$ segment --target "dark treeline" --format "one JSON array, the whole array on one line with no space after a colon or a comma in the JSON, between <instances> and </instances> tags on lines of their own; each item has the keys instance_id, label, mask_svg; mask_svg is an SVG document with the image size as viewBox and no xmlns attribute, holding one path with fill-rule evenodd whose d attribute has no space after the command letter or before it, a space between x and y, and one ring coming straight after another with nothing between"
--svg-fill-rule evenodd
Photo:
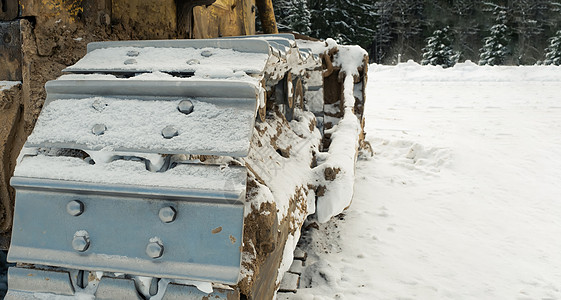
<instances>
[{"instance_id":1,"label":"dark treeline","mask_svg":"<svg viewBox=\"0 0 561 300\"><path fill-rule=\"evenodd\" d=\"M451 66L458 61L470 60L477 63L494 65L505 64L510 65L560 62L555 53L560 52L561 31L561 1L551 0L507 0L501 1L463 0L273 0L280 31L293 31L318 38L331 37L344 44L357 44L368 50L372 62L390 64L411 59L426 64L447 64L441 61L448 61Z\"/></svg>"}]
</instances>

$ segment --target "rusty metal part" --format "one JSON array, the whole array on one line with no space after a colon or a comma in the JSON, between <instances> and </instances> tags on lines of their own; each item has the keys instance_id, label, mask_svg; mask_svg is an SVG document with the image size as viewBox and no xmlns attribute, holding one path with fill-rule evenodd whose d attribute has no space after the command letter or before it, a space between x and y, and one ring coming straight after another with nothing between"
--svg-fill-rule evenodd
<instances>
[{"instance_id":1,"label":"rusty metal part","mask_svg":"<svg viewBox=\"0 0 561 300\"><path fill-rule=\"evenodd\" d=\"M273 7L272 0L256 0L256 5L258 9L260 19L262 24L263 32L266 34L271 34L278 33L278 30Z\"/></svg>"},{"instance_id":2,"label":"rusty metal part","mask_svg":"<svg viewBox=\"0 0 561 300\"><path fill-rule=\"evenodd\" d=\"M325 72L324 70L323 76L324 78L328 77L333 73L334 69L332 62L333 58L333 57L338 51L338 49L337 48L333 48L329 50L329 52L323 55L322 55L324 67L325 67Z\"/></svg>"},{"instance_id":3,"label":"rusty metal part","mask_svg":"<svg viewBox=\"0 0 561 300\"><path fill-rule=\"evenodd\" d=\"M259 110L259 117L262 122L265 122L266 116L266 105L262 107L259 107L258 112Z\"/></svg>"},{"instance_id":4,"label":"rusty metal part","mask_svg":"<svg viewBox=\"0 0 561 300\"><path fill-rule=\"evenodd\" d=\"M326 67L323 73L323 77L326 78L330 76L333 72L333 67L330 56L328 54L324 54L323 57L323 61Z\"/></svg>"},{"instance_id":5,"label":"rusty metal part","mask_svg":"<svg viewBox=\"0 0 561 300\"><path fill-rule=\"evenodd\" d=\"M4 0L0 1L0 21L7 21L14 20L18 15L19 5L18 0Z\"/></svg>"},{"instance_id":6,"label":"rusty metal part","mask_svg":"<svg viewBox=\"0 0 561 300\"><path fill-rule=\"evenodd\" d=\"M51 19L53 21L57 21L55 26L62 26L62 24L73 24L82 21L88 15L93 17L93 12L101 8L106 0L85 1L83 0L40 0L20 0L20 7L21 11L20 16L25 17L37 17L42 19L40 20L36 20L36 29L39 29L45 25L41 22Z\"/></svg>"},{"instance_id":7,"label":"rusty metal part","mask_svg":"<svg viewBox=\"0 0 561 300\"><path fill-rule=\"evenodd\" d=\"M16 20L11 22L0 22L0 67L0 81L22 81L22 76L21 68L22 66L21 33L20 28L20 21Z\"/></svg>"},{"instance_id":8,"label":"rusty metal part","mask_svg":"<svg viewBox=\"0 0 561 300\"><path fill-rule=\"evenodd\" d=\"M216 0L176 0L177 9L176 7L177 17L177 28L179 36L187 38L194 38L193 27L194 29L194 22L193 11L194 7L204 5L209 5L213 4Z\"/></svg>"},{"instance_id":9,"label":"rusty metal part","mask_svg":"<svg viewBox=\"0 0 561 300\"><path fill-rule=\"evenodd\" d=\"M327 105L337 106L341 112L343 103L341 100L343 93L343 84L338 80L339 76L340 70L339 68L332 68L330 73L327 77L324 72L323 88L324 95L324 115L326 106ZM322 140L322 150L326 152L329 148L331 143L331 134L327 133L326 132ZM326 130L330 129L334 126L332 122L324 122L324 129ZM324 55L324 63L327 56L329 55Z\"/></svg>"},{"instance_id":10,"label":"rusty metal part","mask_svg":"<svg viewBox=\"0 0 561 300\"><path fill-rule=\"evenodd\" d=\"M255 35L255 23L256 9L254 0L219 0L209 6L198 6L193 9L194 26L193 29L193 38L202 39L219 37Z\"/></svg>"},{"instance_id":11,"label":"rusty metal part","mask_svg":"<svg viewBox=\"0 0 561 300\"><path fill-rule=\"evenodd\" d=\"M13 173L16 159L25 139L21 137L23 134L23 127L21 124L24 112L21 104L22 100L21 84L17 84L11 88L0 91L0 249L7 250L10 243L10 234L12 223L12 219L14 204L13 200L14 194L14 190L10 187L9 182L10 178Z\"/></svg>"}]
</instances>

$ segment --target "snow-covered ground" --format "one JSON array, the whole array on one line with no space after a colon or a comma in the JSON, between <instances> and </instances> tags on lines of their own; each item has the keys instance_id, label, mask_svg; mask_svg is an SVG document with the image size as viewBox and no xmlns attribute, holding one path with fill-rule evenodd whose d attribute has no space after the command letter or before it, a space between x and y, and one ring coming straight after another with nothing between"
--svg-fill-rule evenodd
<instances>
[{"instance_id":1,"label":"snow-covered ground","mask_svg":"<svg viewBox=\"0 0 561 300\"><path fill-rule=\"evenodd\" d=\"M327 299L561 299L561 69L557 67L479 67L468 63L446 70L436 67L421 67L411 62L396 67L371 65L366 112L366 130L374 151L373 157L361 157L358 162L353 203L343 215L306 233L307 267L301 279L301 288L290 299L320 300Z\"/></svg>"}]
</instances>

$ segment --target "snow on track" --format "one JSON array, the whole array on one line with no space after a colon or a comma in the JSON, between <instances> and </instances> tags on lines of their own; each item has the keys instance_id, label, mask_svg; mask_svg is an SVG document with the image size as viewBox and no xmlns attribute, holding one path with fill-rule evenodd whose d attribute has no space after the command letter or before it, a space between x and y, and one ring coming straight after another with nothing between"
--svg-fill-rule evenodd
<instances>
[{"instance_id":1,"label":"snow on track","mask_svg":"<svg viewBox=\"0 0 561 300\"><path fill-rule=\"evenodd\" d=\"M504 67L484 68L462 65L463 70L422 67L409 63L394 67L371 65L366 106L366 131L375 152L373 158L363 158L358 161L353 203L345 214L307 233L308 266L301 279L301 289L291 299L561 299L561 171L561 78L549 76L552 69L545 67ZM456 76L445 76L455 72L464 74Z\"/></svg>"}]
</instances>

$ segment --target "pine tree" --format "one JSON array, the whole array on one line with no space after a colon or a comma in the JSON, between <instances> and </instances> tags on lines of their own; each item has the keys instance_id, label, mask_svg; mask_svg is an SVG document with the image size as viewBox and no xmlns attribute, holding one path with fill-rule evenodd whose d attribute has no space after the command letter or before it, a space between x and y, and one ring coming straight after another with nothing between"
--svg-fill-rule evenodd
<instances>
[{"instance_id":1,"label":"pine tree","mask_svg":"<svg viewBox=\"0 0 561 300\"><path fill-rule=\"evenodd\" d=\"M488 37L484 38L484 46L480 50L480 56L479 65L500 65L504 64L506 56L510 53L508 46L510 40L508 32L506 12L503 7L495 6L496 24L491 27L490 34Z\"/></svg>"},{"instance_id":2,"label":"pine tree","mask_svg":"<svg viewBox=\"0 0 561 300\"><path fill-rule=\"evenodd\" d=\"M375 21L376 17L371 0L311 0L308 2L312 15L312 36L319 38L333 38L338 42L344 44L357 44L367 48L372 42L374 34Z\"/></svg>"},{"instance_id":3,"label":"pine tree","mask_svg":"<svg viewBox=\"0 0 561 300\"><path fill-rule=\"evenodd\" d=\"M400 53L403 61L409 59L422 60L422 48L426 46L427 39L435 30L449 26L449 36L454 42L450 48L461 49L461 60L467 59L493 65L509 63L532 64L545 56L543 50L549 46L549 37L554 36L561 21L561 0L395 0L273 0L276 16L280 31L292 31L322 39L331 37L343 44L358 44L369 50L370 59L378 63L395 63Z\"/></svg>"},{"instance_id":4,"label":"pine tree","mask_svg":"<svg viewBox=\"0 0 561 300\"><path fill-rule=\"evenodd\" d=\"M292 0L292 7L290 15L286 18L289 25L292 30L301 34L308 35L311 33L311 14L308 8L307 0Z\"/></svg>"},{"instance_id":5,"label":"pine tree","mask_svg":"<svg viewBox=\"0 0 561 300\"><path fill-rule=\"evenodd\" d=\"M273 6L275 14L278 30L282 32L283 31L291 31L290 25L289 24L287 20L292 11L292 7L291 2L290 0L273 0Z\"/></svg>"},{"instance_id":6,"label":"pine tree","mask_svg":"<svg viewBox=\"0 0 561 300\"><path fill-rule=\"evenodd\" d=\"M422 65L440 65L444 67L444 68L451 67L457 63L458 55L453 52L451 45L452 45L452 41L449 35L449 29L450 28L446 27L441 30L435 30L432 35L432 36L426 39L427 45L423 50L423 59L421 62Z\"/></svg>"},{"instance_id":7,"label":"pine tree","mask_svg":"<svg viewBox=\"0 0 561 300\"><path fill-rule=\"evenodd\" d=\"M389 51L392 41L392 29L393 27L391 23L392 19L393 7L392 3L389 1L380 0L382 1L377 1L374 5L378 17L377 19L374 36L374 40L371 46L370 57L377 63L382 63L386 57Z\"/></svg>"},{"instance_id":8,"label":"pine tree","mask_svg":"<svg viewBox=\"0 0 561 300\"><path fill-rule=\"evenodd\" d=\"M461 49L461 55L460 60L477 60L479 57L479 51L481 38L480 36L480 28L483 22L479 18L478 1L468 0L456 0L451 3L450 12L450 21L452 25L451 30L454 34L454 45L456 49Z\"/></svg>"},{"instance_id":9,"label":"pine tree","mask_svg":"<svg viewBox=\"0 0 561 300\"><path fill-rule=\"evenodd\" d=\"M516 43L513 48L513 53L514 62L520 64L533 64L541 57L540 52L545 47L547 34L546 34L548 15L552 14L548 8L549 0L510 0L508 14L513 21L510 27L516 38Z\"/></svg>"},{"instance_id":10,"label":"pine tree","mask_svg":"<svg viewBox=\"0 0 561 300\"><path fill-rule=\"evenodd\" d=\"M544 62L547 65L553 65L560 66L561 64L561 30L559 30L554 37L550 38L550 43L549 47L545 49L546 54L546 58Z\"/></svg>"},{"instance_id":11,"label":"pine tree","mask_svg":"<svg viewBox=\"0 0 561 300\"><path fill-rule=\"evenodd\" d=\"M278 26L280 31L293 31L301 34L308 35L311 33L311 14L308 8L307 0L274 0L273 5Z\"/></svg>"},{"instance_id":12,"label":"pine tree","mask_svg":"<svg viewBox=\"0 0 561 300\"><path fill-rule=\"evenodd\" d=\"M386 61L390 59L395 61L396 56L400 54L405 55L417 54L417 47L418 43L423 41L421 35L423 31L423 14L426 0L377 0L373 5L377 16L374 34L374 39L370 52L373 59L379 63Z\"/></svg>"}]
</instances>

